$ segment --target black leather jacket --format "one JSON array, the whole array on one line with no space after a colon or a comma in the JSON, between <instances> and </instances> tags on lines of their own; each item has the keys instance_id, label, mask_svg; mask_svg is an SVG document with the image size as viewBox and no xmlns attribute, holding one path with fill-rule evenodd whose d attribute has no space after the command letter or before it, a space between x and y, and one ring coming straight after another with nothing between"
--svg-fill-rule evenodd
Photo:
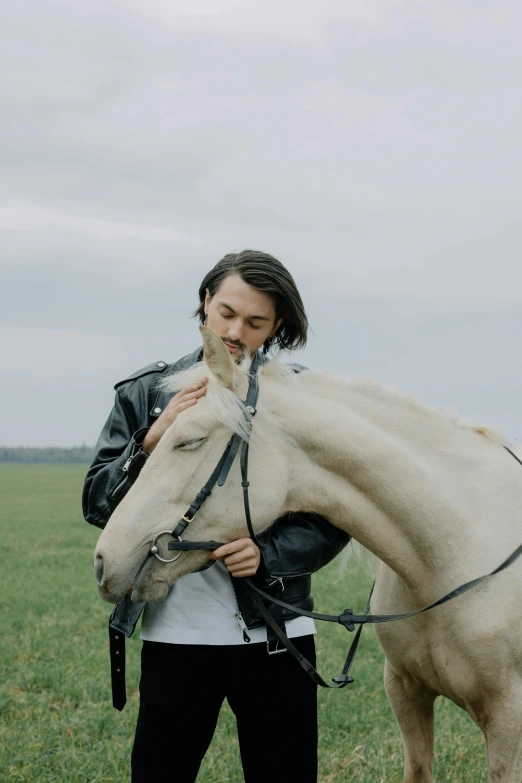
<instances>
[{"instance_id":1,"label":"black leather jacket","mask_svg":"<svg viewBox=\"0 0 522 783\"><path fill-rule=\"evenodd\" d=\"M116 394L114 406L97 442L95 457L86 477L82 500L85 519L93 525L103 528L114 510L133 484L147 458L143 451L142 441L153 422L163 411L172 395L157 389L158 376L172 374L188 368L201 359L201 347L174 364L158 361L142 369L115 385ZM284 587L284 601L307 610L312 610L311 574L330 562L349 541L349 536L316 514L303 512L283 516L258 537L266 545L262 553L262 561L255 580L264 588L280 595ZM241 614L247 627L251 629L265 624L254 606L240 578L232 579ZM297 615L289 610L283 610L284 619L289 619Z\"/></svg>"}]
</instances>

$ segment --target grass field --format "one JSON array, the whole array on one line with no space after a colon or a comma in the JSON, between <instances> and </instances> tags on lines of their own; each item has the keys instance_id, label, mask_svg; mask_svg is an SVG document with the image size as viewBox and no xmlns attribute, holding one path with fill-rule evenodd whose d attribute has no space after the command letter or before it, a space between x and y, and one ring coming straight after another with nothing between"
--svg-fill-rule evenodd
<instances>
[{"instance_id":1,"label":"grass field","mask_svg":"<svg viewBox=\"0 0 522 783\"><path fill-rule=\"evenodd\" d=\"M0 525L3 621L4 632L0 639L1 680L0 685L0 781L87 783L128 782L129 758L138 705L139 633L128 644L128 705L122 714L111 707L106 627L110 608L97 597L92 569L92 554L98 532L82 520L80 498L85 467L69 465L0 465ZM359 782L398 783L402 780L402 744L382 686L382 656L373 631L365 629L354 673L356 683L343 691L320 692L320 782L325 783ZM487 781L485 750L480 732L463 712L447 701L437 701L435 781L461 783ZM350 568L340 583L334 584L337 569L335 563L315 577L316 606L322 611L339 611L348 606L360 612L364 607L370 580L360 569ZM225 705L216 735L200 773L202 783L242 782L233 716ZM329 624L318 629L318 662L323 676L337 674L342 666L349 636L342 628Z\"/></svg>"}]
</instances>

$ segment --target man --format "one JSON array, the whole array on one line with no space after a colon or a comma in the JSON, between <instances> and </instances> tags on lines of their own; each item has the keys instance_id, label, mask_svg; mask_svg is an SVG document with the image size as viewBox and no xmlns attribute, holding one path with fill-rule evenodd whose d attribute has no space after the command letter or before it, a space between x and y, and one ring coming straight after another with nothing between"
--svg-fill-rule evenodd
<instances>
[{"instance_id":1,"label":"man","mask_svg":"<svg viewBox=\"0 0 522 783\"><path fill-rule=\"evenodd\" d=\"M245 783L314 783L317 779L317 688L290 656L269 638L262 621L240 579L253 576L260 584L299 608L312 609L311 574L329 562L347 544L348 536L313 513L299 513L280 518L261 537L266 547L261 552L249 537L230 542L209 556L210 567L181 578L159 605L146 605L141 634L143 641L139 715L132 757L132 783L193 783L213 735L222 702L226 697L236 716ZM292 276L278 260L263 252L249 250L225 256L204 278L199 291L200 304L195 314L221 337L236 362L247 353L263 362L271 348L293 350L306 344L308 324L304 306ZM207 386L186 388L170 398L156 388L158 377L185 369L203 358L201 348L172 365L157 361L116 385L115 405L100 436L94 461L87 475L83 499L86 520L102 528L137 477L142 465L175 419L205 395ZM301 652L315 663L314 628L312 620L272 608L277 620Z\"/></svg>"}]
</instances>

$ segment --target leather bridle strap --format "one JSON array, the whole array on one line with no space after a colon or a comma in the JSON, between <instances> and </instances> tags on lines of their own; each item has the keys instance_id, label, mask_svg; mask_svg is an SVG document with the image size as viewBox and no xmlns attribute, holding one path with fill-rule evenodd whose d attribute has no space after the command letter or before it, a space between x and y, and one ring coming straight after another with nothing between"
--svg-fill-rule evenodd
<instances>
[{"instance_id":1,"label":"leather bridle strap","mask_svg":"<svg viewBox=\"0 0 522 783\"><path fill-rule=\"evenodd\" d=\"M185 514L176 526L172 532L172 537L180 537L188 525L193 519L203 504L210 495L213 489L222 473L228 457L232 450L235 436L229 442L221 458L212 474L205 485L201 489Z\"/></svg>"},{"instance_id":2,"label":"leather bridle strap","mask_svg":"<svg viewBox=\"0 0 522 783\"><path fill-rule=\"evenodd\" d=\"M240 443L243 442L241 456L242 483L245 499L245 510L247 514L247 524L249 532L256 544L261 548L253 530L248 505L248 483L247 479L248 459L248 444L239 433L234 433L210 478L198 494L187 511L172 532L173 538L180 538L182 534L211 493L216 484L222 487L225 483L237 453ZM251 417L255 416L257 402L259 394L258 369L258 359L257 354L252 363L249 374L249 384L245 404L246 410ZM169 549L176 549L179 547L169 545ZM181 542L170 542L175 545Z\"/></svg>"},{"instance_id":3,"label":"leather bridle strap","mask_svg":"<svg viewBox=\"0 0 522 783\"><path fill-rule=\"evenodd\" d=\"M505 450L522 466L522 459L519 458L509 447L505 446L504 445Z\"/></svg>"},{"instance_id":4,"label":"leather bridle strap","mask_svg":"<svg viewBox=\"0 0 522 783\"><path fill-rule=\"evenodd\" d=\"M172 551L213 551L225 545L223 542L209 541L174 541L168 543L168 549Z\"/></svg>"},{"instance_id":5,"label":"leather bridle strap","mask_svg":"<svg viewBox=\"0 0 522 783\"><path fill-rule=\"evenodd\" d=\"M241 452L240 461L241 472L243 493L244 509L247 526L249 535L260 551L264 551L266 544L261 543L254 531L251 516L249 497L248 464L249 444L247 441L243 441Z\"/></svg>"}]
</instances>

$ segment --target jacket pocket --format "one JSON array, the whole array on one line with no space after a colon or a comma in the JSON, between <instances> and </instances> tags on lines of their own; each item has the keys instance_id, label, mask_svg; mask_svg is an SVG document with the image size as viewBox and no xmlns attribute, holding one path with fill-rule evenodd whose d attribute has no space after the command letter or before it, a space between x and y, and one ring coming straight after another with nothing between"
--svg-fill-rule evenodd
<instances>
[{"instance_id":1,"label":"jacket pocket","mask_svg":"<svg viewBox=\"0 0 522 783\"><path fill-rule=\"evenodd\" d=\"M269 574L268 578L272 580L280 582L283 580L287 581L288 580L298 579L303 578L307 578L312 576L312 572L303 572L305 573L293 574Z\"/></svg>"},{"instance_id":2,"label":"jacket pocket","mask_svg":"<svg viewBox=\"0 0 522 783\"><path fill-rule=\"evenodd\" d=\"M127 474L116 486L110 493L110 498L117 499L123 492L129 483L130 482L130 478Z\"/></svg>"},{"instance_id":3,"label":"jacket pocket","mask_svg":"<svg viewBox=\"0 0 522 783\"><path fill-rule=\"evenodd\" d=\"M109 498L116 499L125 492L136 479L148 457L148 455L144 452L142 444L134 443L132 449L131 456L127 459L122 468L124 476L110 493Z\"/></svg>"}]
</instances>

